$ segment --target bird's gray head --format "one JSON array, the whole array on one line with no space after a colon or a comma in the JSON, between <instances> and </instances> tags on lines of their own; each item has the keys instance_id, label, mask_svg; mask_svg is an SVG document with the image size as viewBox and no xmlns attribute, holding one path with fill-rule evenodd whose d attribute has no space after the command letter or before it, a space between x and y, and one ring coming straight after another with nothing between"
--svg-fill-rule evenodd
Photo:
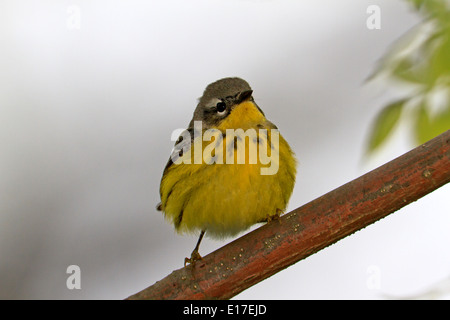
<instances>
[{"instance_id":1,"label":"bird's gray head","mask_svg":"<svg viewBox=\"0 0 450 320\"><path fill-rule=\"evenodd\" d=\"M203 128L207 129L215 126L228 116L235 106L246 100L254 101L252 95L252 90L249 84L241 78L234 77L232 78L224 78L212 83L207 86L194 112L193 118L190 123L189 127L193 126L194 121L202 121L203 125Z\"/></svg>"}]
</instances>

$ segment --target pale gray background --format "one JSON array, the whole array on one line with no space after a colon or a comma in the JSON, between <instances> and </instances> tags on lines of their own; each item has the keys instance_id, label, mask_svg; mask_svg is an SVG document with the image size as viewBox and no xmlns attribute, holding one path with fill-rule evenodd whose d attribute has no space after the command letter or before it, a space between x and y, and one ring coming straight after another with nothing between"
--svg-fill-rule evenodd
<instances>
[{"instance_id":1,"label":"pale gray background","mask_svg":"<svg viewBox=\"0 0 450 320\"><path fill-rule=\"evenodd\" d=\"M406 130L399 132L384 151L368 161L363 161L363 149L371 122L378 111L397 92L384 86L363 83L379 59L392 43L419 21L419 17L401 0L215 1L47 1L1 0L0 8L0 298L122 299L152 284L183 265L183 260L193 248L197 237L177 235L154 208L159 199L159 181L173 144L169 137L173 130L187 126L200 95L208 83L226 76L241 76L252 85L257 102L290 143L300 161L297 182L289 208L298 207L403 153L412 147ZM236 299L380 298L415 295L438 284L442 287L450 273L448 194L450 188L446 186L415 203L264 281L239 295ZM379 5L382 11L381 30L366 29L367 7L372 4ZM68 290L66 268L73 263L81 267L81 290ZM201 248L201 254L207 254L227 242L206 239Z\"/></svg>"}]
</instances>

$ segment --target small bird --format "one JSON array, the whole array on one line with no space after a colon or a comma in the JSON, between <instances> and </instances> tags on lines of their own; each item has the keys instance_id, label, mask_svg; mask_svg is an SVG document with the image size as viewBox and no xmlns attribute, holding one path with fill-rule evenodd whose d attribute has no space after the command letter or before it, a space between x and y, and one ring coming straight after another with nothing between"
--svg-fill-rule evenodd
<instances>
[{"instance_id":1,"label":"small bird","mask_svg":"<svg viewBox=\"0 0 450 320\"><path fill-rule=\"evenodd\" d=\"M252 89L246 81L240 78L235 77L221 79L208 85L199 101L188 127L179 137L163 172L160 187L161 202L156 206L179 233L201 233L190 258L185 258L185 265L201 259L198 249L205 233L210 237L219 238L234 236L257 223L268 222L279 217L285 211L295 183L297 161L293 152L274 124L267 120L264 113L254 100Z\"/></svg>"}]
</instances>

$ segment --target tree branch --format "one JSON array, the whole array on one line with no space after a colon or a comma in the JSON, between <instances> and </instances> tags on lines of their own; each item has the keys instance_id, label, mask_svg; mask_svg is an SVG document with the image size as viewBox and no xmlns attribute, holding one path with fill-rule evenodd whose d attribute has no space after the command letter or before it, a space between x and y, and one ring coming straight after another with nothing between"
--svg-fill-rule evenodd
<instances>
[{"instance_id":1,"label":"tree branch","mask_svg":"<svg viewBox=\"0 0 450 320\"><path fill-rule=\"evenodd\" d=\"M450 130L382 166L296 209L211 253L193 265L173 271L170 275L138 293L132 295L127 299L229 299L242 291L316 252L420 198L450 181Z\"/></svg>"}]
</instances>

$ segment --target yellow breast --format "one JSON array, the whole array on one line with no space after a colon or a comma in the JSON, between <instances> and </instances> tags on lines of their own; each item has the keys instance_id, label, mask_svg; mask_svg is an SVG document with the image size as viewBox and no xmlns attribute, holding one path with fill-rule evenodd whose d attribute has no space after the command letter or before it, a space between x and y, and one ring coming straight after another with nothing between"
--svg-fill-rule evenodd
<instances>
[{"instance_id":1,"label":"yellow breast","mask_svg":"<svg viewBox=\"0 0 450 320\"><path fill-rule=\"evenodd\" d=\"M248 101L239 105L220 124L214 134L205 140L200 136L201 141L193 141L191 145L191 152L183 155L184 159L189 158L189 163L173 164L167 169L161 183L161 202L165 217L173 223L179 232L196 232L200 230L207 230L207 234L214 237L232 236L256 223L264 220L268 217L277 214L277 210L285 210L294 186L296 170L296 160L288 144L274 127L255 106L252 102ZM201 152L192 151L196 146L201 146ZM203 159L194 159L200 155Z\"/></svg>"}]
</instances>

